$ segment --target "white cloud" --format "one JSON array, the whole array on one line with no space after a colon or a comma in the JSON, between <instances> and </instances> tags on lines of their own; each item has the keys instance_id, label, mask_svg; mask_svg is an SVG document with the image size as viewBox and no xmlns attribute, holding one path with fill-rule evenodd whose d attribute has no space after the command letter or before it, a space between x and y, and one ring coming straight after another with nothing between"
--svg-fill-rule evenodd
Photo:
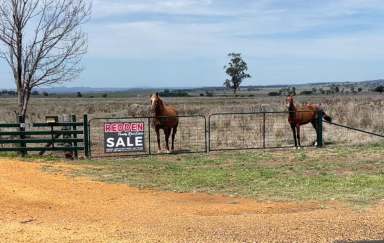
<instances>
[{"instance_id":1,"label":"white cloud","mask_svg":"<svg viewBox=\"0 0 384 243\"><path fill-rule=\"evenodd\" d=\"M163 13L167 15L180 15L184 13L208 16L222 16L215 21L181 21L164 19L148 20L145 15L137 20L127 20L121 19L110 21L90 23L88 30L90 35L90 56L101 58L115 58L161 60L195 59L200 58L223 60L227 52L236 51L241 52L248 57L256 59L279 59L312 60L316 59L341 60L381 60L384 55L384 49L380 48L384 42L384 33L380 28L380 23L376 23L371 20L358 19L353 16L357 14L384 9L384 1L370 0L328 0L312 2L295 7L287 4L283 5L274 0L251 1L240 0L237 7L233 1L218 0L206 1L200 0L138 1L98 0L95 7L103 7L95 17L101 17L139 13ZM356 27L363 23L368 27ZM349 25L352 30L348 30Z\"/></svg>"},{"instance_id":2,"label":"white cloud","mask_svg":"<svg viewBox=\"0 0 384 243\"><path fill-rule=\"evenodd\" d=\"M94 18L106 17L116 15L124 15L132 13L139 13L143 12L152 13L182 14L188 13L189 14L194 14L211 13L211 11L206 11L206 7L212 4L212 0L165 0L161 1L155 0L146 0L138 1L130 0L126 1L122 0L94 0L93 8L94 10Z\"/></svg>"}]
</instances>

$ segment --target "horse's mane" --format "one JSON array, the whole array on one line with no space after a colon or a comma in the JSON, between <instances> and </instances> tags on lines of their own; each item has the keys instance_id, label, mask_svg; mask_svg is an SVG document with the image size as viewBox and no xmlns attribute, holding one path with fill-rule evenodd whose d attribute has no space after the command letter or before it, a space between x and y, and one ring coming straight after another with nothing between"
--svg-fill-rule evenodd
<instances>
[{"instance_id":1,"label":"horse's mane","mask_svg":"<svg viewBox=\"0 0 384 243\"><path fill-rule=\"evenodd\" d=\"M161 114L161 111L162 113L165 109L166 105L164 104L163 100L158 97L157 100L157 102L155 108L155 114Z\"/></svg>"}]
</instances>

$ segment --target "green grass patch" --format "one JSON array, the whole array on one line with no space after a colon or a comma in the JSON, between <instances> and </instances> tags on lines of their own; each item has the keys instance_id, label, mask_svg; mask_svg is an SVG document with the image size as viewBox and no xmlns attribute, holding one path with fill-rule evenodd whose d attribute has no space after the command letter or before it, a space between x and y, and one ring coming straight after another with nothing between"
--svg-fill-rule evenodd
<instances>
[{"instance_id":1,"label":"green grass patch","mask_svg":"<svg viewBox=\"0 0 384 243\"><path fill-rule=\"evenodd\" d=\"M384 144L379 144L362 146L346 147L333 147L322 149L311 149L298 151L290 150L218 153L214 154L155 156L121 159L109 159L86 161L75 161L69 163L80 164L69 175L74 176L86 176L98 181L110 183L121 183L141 188L148 188L168 191L187 192L203 192L236 195L253 198L260 200L317 200L321 201L336 200L358 204L371 204L384 199ZM56 160L45 166L46 171L58 172L54 169Z\"/></svg>"}]
</instances>

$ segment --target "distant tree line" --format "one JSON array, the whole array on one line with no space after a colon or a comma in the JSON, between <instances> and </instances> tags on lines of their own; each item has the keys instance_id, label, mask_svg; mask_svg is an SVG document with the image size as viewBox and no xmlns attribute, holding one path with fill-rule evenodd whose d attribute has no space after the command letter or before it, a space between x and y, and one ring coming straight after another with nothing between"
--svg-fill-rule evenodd
<instances>
[{"instance_id":1,"label":"distant tree line","mask_svg":"<svg viewBox=\"0 0 384 243\"><path fill-rule=\"evenodd\" d=\"M165 89L164 91L159 93L160 96L165 97L188 97L190 96L188 92L181 90L173 90Z\"/></svg>"},{"instance_id":2,"label":"distant tree line","mask_svg":"<svg viewBox=\"0 0 384 243\"><path fill-rule=\"evenodd\" d=\"M0 96L15 96L15 97L19 94L16 91L12 90L5 90L5 89L0 91ZM44 92L40 93L39 91L35 90L30 94L33 96L38 96L42 95L45 96L49 96L49 93L48 92Z\"/></svg>"},{"instance_id":3,"label":"distant tree line","mask_svg":"<svg viewBox=\"0 0 384 243\"><path fill-rule=\"evenodd\" d=\"M357 88L353 86L349 87L344 87L340 88L339 86L335 85L331 85L328 89L322 88L315 88L315 87L310 90L303 90L298 93L300 95L316 95L322 94L320 95L342 94L347 94L351 93L354 94L362 92L363 90L361 87ZM297 94L296 89L295 87L289 87L287 88L283 88L278 91L273 91L268 94L270 96L280 96L295 95ZM379 92L381 91L376 91Z\"/></svg>"},{"instance_id":4,"label":"distant tree line","mask_svg":"<svg viewBox=\"0 0 384 243\"><path fill-rule=\"evenodd\" d=\"M383 87L382 85L377 87L373 90L376 92L383 93L384 91L384 85Z\"/></svg>"}]
</instances>

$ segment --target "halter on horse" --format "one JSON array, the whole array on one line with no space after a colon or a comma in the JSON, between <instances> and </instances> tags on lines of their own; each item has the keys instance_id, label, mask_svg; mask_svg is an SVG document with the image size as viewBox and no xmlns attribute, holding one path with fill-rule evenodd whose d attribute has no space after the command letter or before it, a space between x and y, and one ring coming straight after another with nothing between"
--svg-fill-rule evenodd
<instances>
[{"instance_id":1,"label":"halter on horse","mask_svg":"<svg viewBox=\"0 0 384 243\"><path fill-rule=\"evenodd\" d=\"M286 102L289 113L288 121L290 125L292 130L296 148L301 148L300 131L300 126L306 124L311 123L315 130L317 131L317 116L318 112L323 112L323 117L327 122L332 122L332 118L326 114L320 105L315 105L311 104L309 105L305 105L298 110L294 104L294 100L292 96L288 96Z\"/></svg>"},{"instance_id":2,"label":"halter on horse","mask_svg":"<svg viewBox=\"0 0 384 243\"><path fill-rule=\"evenodd\" d=\"M175 151L174 150L174 144L175 136L177 132L178 122L179 122L176 109L170 106L165 105L161 99L158 93L151 95L150 100L151 98L151 109L155 116L153 123L156 132L158 145L158 151L161 152L160 137L160 129L163 129L165 135L166 147L167 153L170 153L169 146L169 138L172 132L172 143L171 152Z\"/></svg>"}]
</instances>

